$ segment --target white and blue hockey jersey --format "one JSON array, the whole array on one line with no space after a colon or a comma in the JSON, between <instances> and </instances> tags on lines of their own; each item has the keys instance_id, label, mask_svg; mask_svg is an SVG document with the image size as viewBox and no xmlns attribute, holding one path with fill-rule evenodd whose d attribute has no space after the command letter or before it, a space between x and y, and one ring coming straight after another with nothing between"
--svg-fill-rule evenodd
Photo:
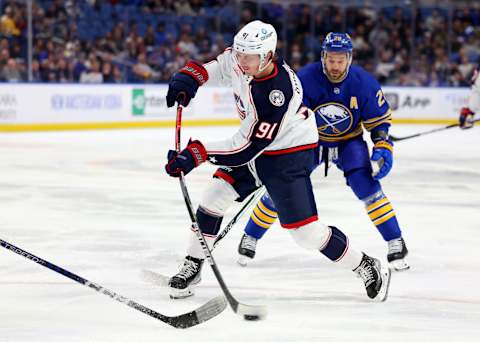
<instances>
[{"instance_id":1,"label":"white and blue hockey jersey","mask_svg":"<svg viewBox=\"0 0 480 342\"><path fill-rule=\"evenodd\" d=\"M287 64L280 60L274 63L274 71L271 75L258 79L244 75L234 60L231 49L228 49L214 60L204 65L208 73L209 78L206 84L228 86L232 88L237 109L241 122L239 131L232 137L223 141L209 142L202 142L206 148L210 162L217 165L230 166L238 166L243 165L254 159L261 154L283 154L312 148L316 146L318 139L317 127L313 113L302 104L303 91L300 81Z\"/></svg>"}]
</instances>

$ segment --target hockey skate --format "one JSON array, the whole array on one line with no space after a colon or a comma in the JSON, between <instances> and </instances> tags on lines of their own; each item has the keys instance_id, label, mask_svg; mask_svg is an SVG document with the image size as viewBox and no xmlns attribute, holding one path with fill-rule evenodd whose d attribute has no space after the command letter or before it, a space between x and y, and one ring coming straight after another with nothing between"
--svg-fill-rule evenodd
<instances>
[{"instance_id":1,"label":"hockey skate","mask_svg":"<svg viewBox=\"0 0 480 342\"><path fill-rule=\"evenodd\" d=\"M408 249L407 249L404 241L402 237L388 241L388 250L387 259L393 269L397 271L404 271L409 269L410 267L406 260L406 257L408 253Z\"/></svg>"},{"instance_id":2,"label":"hockey skate","mask_svg":"<svg viewBox=\"0 0 480 342\"><path fill-rule=\"evenodd\" d=\"M365 253L360 264L354 271L363 281L367 292L368 297L376 301L385 301L387 298L391 275L391 270L387 267L382 265L379 260L368 256Z\"/></svg>"},{"instance_id":3,"label":"hockey skate","mask_svg":"<svg viewBox=\"0 0 480 342\"><path fill-rule=\"evenodd\" d=\"M255 256L256 249L257 239L246 234L245 233L242 237L238 248L239 258L237 262L242 266L246 266L248 262L248 260L252 260Z\"/></svg>"},{"instance_id":4,"label":"hockey skate","mask_svg":"<svg viewBox=\"0 0 480 342\"><path fill-rule=\"evenodd\" d=\"M201 280L201 271L204 260L195 258L190 256L186 256L183 264L178 273L169 279L168 284L170 291L170 299L179 299L188 297L193 295L194 293L193 289L195 285L199 284Z\"/></svg>"}]
</instances>

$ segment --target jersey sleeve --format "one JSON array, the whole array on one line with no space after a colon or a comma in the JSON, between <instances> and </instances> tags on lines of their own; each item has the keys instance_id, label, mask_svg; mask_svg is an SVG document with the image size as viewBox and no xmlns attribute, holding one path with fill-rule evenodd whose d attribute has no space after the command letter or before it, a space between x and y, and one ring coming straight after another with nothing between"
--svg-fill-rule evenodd
<instances>
[{"instance_id":1,"label":"jersey sleeve","mask_svg":"<svg viewBox=\"0 0 480 342\"><path fill-rule=\"evenodd\" d=\"M468 103L468 107L475 113L478 113L480 110L480 71L478 68L477 71L476 69L472 78L472 84L471 91L469 95Z\"/></svg>"},{"instance_id":2,"label":"jersey sleeve","mask_svg":"<svg viewBox=\"0 0 480 342\"><path fill-rule=\"evenodd\" d=\"M307 65L307 66L300 68L297 73L299 79L302 85L303 91L303 97L302 101L305 106L309 108L314 108L315 106L315 101L311 94L311 91L313 82L311 80L311 74L312 74L317 71L311 70L311 65Z\"/></svg>"},{"instance_id":3,"label":"jersey sleeve","mask_svg":"<svg viewBox=\"0 0 480 342\"><path fill-rule=\"evenodd\" d=\"M391 124L392 118L392 111L382 91L379 83L372 77L369 74L368 77L364 77L363 83L362 87L365 89L364 96L364 103L361 110L361 114L363 125L368 131L381 128L383 130L387 131Z\"/></svg>"},{"instance_id":4,"label":"jersey sleeve","mask_svg":"<svg viewBox=\"0 0 480 342\"><path fill-rule=\"evenodd\" d=\"M231 86L231 77L232 63L231 48L227 48L223 53L219 55L213 60L205 64L204 65L208 73L209 78L206 84L213 86Z\"/></svg>"},{"instance_id":5,"label":"jersey sleeve","mask_svg":"<svg viewBox=\"0 0 480 342\"><path fill-rule=\"evenodd\" d=\"M293 92L291 86L278 89L273 89L270 82L258 82L250 86L250 101L253 108L253 114L254 118L243 120L239 130L232 138L223 141L204 144L207 150L208 160L213 164L232 167L244 165L259 155L274 141L282 127L282 122L286 115Z\"/></svg>"}]
</instances>

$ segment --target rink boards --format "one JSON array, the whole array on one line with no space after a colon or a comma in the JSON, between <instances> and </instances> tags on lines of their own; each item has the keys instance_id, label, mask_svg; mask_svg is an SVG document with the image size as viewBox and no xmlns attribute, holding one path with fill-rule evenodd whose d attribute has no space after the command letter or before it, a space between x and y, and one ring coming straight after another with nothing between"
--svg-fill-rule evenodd
<instances>
[{"instance_id":1,"label":"rink boards","mask_svg":"<svg viewBox=\"0 0 480 342\"><path fill-rule=\"evenodd\" d=\"M17 131L99 129L160 127L170 127L174 125L175 110L166 108L165 99L167 84L148 85L142 84L101 84L97 85L77 84L0 84L0 131ZM394 123L449 124L456 121L460 108L468 103L469 88L383 87L384 93L394 112ZM185 125L198 126L231 125L239 123L231 89L222 87L202 87L198 92L196 97L185 111L184 118Z\"/></svg>"}]
</instances>

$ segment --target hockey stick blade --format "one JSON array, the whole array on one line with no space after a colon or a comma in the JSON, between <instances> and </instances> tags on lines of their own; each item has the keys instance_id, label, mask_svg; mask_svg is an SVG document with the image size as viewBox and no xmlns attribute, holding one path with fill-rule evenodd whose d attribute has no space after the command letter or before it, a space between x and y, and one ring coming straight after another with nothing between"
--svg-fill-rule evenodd
<instances>
[{"instance_id":1,"label":"hockey stick blade","mask_svg":"<svg viewBox=\"0 0 480 342\"><path fill-rule=\"evenodd\" d=\"M153 271L149 270L142 270L141 274L141 278L148 283L149 283L156 286L163 287L168 287L169 277Z\"/></svg>"},{"instance_id":2,"label":"hockey stick blade","mask_svg":"<svg viewBox=\"0 0 480 342\"><path fill-rule=\"evenodd\" d=\"M200 307L190 312L176 316L167 316L148 308L130 299L120 295L104 287L90 281L30 253L1 239L0 240L0 245L6 249L64 276L80 284L92 289L132 308L170 325L176 328L188 328L204 322L220 314L227 306L226 299L222 296L216 297Z\"/></svg>"},{"instance_id":3,"label":"hockey stick blade","mask_svg":"<svg viewBox=\"0 0 480 342\"><path fill-rule=\"evenodd\" d=\"M248 320L257 320L264 319L267 315L267 307L263 306L248 305L237 302L235 298L231 297L230 299L235 307L233 308L234 312L242 316ZM163 287L168 287L169 277L159 273L149 270L143 270L141 275L143 280L153 285Z\"/></svg>"}]
</instances>

